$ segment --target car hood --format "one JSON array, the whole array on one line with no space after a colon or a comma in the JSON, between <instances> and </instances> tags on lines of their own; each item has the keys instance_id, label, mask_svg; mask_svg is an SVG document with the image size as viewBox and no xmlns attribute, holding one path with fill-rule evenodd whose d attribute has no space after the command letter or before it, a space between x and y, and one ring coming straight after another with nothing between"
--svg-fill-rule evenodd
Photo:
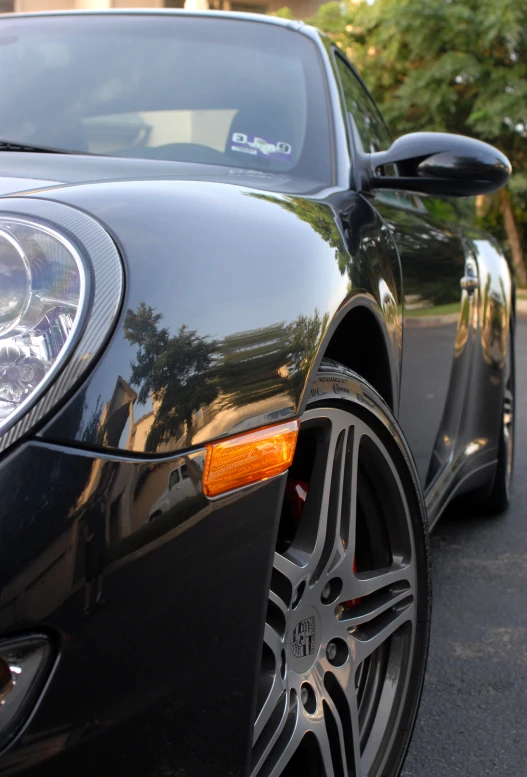
<instances>
[{"instance_id":1,"label":"car hood","mask_svg":"<svg viewBox=\"0 0 527 777\"><path fill-rule=\"evenodd\" d=\"M19 194L56 186L73 185L99 182L141 180L202 180L239 185L282 193L307 194L318 192L325 187L316 181L261 171L230 167L158 160L136 159L90 155L16 152L0 152L0 196Z\"/></svg>"}]
</instances>

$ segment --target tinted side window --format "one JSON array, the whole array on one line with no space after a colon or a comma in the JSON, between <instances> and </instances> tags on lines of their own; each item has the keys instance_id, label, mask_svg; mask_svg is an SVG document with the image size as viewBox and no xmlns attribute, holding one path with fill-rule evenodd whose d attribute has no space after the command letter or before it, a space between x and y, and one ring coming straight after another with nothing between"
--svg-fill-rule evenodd
<instances>
[{"instance_id":1,"label":"tinted side window","mask_svg":"<svg viewBox=\"0 0 527 777\"><path fill-rule=\"evenodd\" d=\"M336 62L341 82L347 111L352 115L358 131L365 152L369 153L384 150L390 146L391 138L374 103L358 79L342 57L336 55Z\"/></svg>"},{"instance_id":2,"label":"tinted side window","mask_svg":"<svg viewBox=\"0 0 527 777\"><path fill-rule=\"evenodd\" d=\"M370 153L387 149L391 145L392 139L374 102L352 70L340 55L336 53L335 57L342 87L347 111L353 118L365 152ZM414 209L423 210L418 197L413 195L395 191L384 190L377 193L378 198L389 203ZM393 173L398 174L395 165Z\"/></svg>"}]
</instances>

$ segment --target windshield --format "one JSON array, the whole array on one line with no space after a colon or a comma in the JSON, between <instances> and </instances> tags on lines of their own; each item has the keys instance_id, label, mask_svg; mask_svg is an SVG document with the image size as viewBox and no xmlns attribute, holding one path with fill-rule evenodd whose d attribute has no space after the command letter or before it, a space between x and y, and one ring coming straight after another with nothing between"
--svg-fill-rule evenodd
<instances>
[{"instance_id":1,"label":"windshield","mask_svg":"<svg viewBox=\"0 0 527 777\"><path fill-rule=\"evenodd\" d=\"M330 135L323 72L315 44L302 34L271 24L218 17L171 15L98 15L5 18L0 19L0 139L103 155L170 160L241 167L296 175L326 182L331 182Z\"/></svg>"}]
</instances>

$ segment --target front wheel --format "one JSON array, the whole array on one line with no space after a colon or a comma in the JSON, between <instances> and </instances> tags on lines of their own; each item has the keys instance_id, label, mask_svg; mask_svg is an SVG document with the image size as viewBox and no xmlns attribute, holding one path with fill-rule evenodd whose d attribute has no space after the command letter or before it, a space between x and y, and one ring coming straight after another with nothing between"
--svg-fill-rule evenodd
<instances>
[{"instance_id":1,"label":"front wheel","mask_svg":"<svg viewBox=\"0 0 527 777\"><path fill-rule=\"evenodd\" d=\"M260 669L250 777L395 777L400 773L415 722L424 677L430 620L430 577L427 529L424 506L415 468L399 428L378 394L358 376L334 362L324 361L319 371L301 425L296 453L288 477L273 566Z\"/></svg>"}]
</instances>

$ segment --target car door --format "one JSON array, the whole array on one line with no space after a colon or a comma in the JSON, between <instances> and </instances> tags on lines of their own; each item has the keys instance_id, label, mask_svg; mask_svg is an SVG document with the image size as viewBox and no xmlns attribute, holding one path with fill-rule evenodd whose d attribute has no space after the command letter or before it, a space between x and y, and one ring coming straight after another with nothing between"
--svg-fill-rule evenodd
<instances>
[{"instance_id":1,"label":"car door","mask_svg":"<svg viewBox=\"0 0 527 777\"><path fill-rule=\"evenodd\" d=\"M403 284L403 354L399 414L399 420L413 452L423 486L429 485L453 458L462 416L463 404L471 361L472 339L469 335L475 298L472 286L477 284L477 267L473 258L467 258L462 240L452 229L428 212L419 197L395 192L378 192L373 199L374 206L391 231L397 246L401 264ZM376 106L360 80L344 58L335 50L335 62L350 123L354 123L357 132L351 133L356 144L358 135L366 153L387 149L391 142L388 131Z\"/></svg>"}]
</instances>

